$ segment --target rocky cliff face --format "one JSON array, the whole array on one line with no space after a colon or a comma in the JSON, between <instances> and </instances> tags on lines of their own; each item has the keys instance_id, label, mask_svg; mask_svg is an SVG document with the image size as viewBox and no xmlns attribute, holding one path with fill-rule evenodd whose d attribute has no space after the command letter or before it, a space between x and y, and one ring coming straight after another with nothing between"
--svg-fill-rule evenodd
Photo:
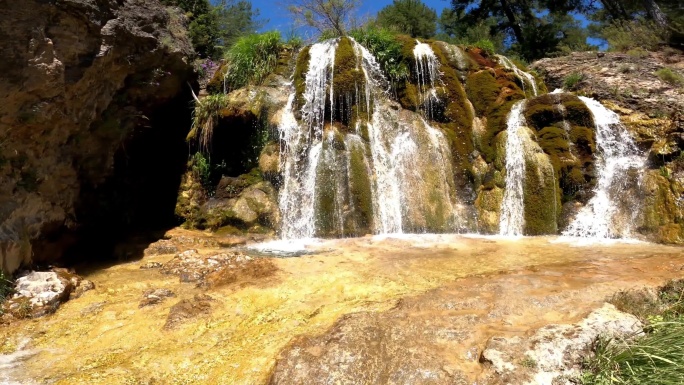
<instances>
[{"instance_id":1,"label":"rocky cliff face","mask_svg":"<svg viewBox=\"0 0 684 385\"><path fill-rule=\"evenodd\" d=\"M0 268L12 272L22 264L52 260L60 256L84 234L106 234L115 228L125 228L132 223L149 224L149 218L163 219L173 215L175 194L186 157L183 140L190 123L189 92L186 82L193 72L186 58L192 53L180 13L162 6L156 1L124 0L26 0L22 1L0 1L0 57L0 237ZM170 199L163 191L172 191Z\"/></svg>"}]
</instances>

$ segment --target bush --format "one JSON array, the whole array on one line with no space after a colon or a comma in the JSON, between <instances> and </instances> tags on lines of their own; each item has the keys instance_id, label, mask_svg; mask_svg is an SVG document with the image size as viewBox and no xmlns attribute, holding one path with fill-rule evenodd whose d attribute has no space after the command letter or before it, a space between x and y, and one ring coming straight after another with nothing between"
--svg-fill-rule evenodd
<instances>
[{"instance_id":1,"label":"bush","mask_svg":"<svg viewBox=\"0 0 684 385\"><path fill-rule=\"evenodd\" d=\"M199 102L196 103L193 113L193 123L192 128L187 137L188 141L198 138L199 146L201 151L207 151L211 142L213 131L219 116L220 111L226 107L228 102L226 94L217 94L205 97Z\"/></svg>"},{"instance_id":2,"label":"bush","mask_svg":"<svg viewBox=\"0 0 684 385\"><path fill-rule=\"evenodd\" d=\"M369 26L364 28L353 30L350 34L357 42L365 47L375 56L383 71L388 77L394 83L408 79L410 75L410 71L403 59L402 54L402 44L398 41L393 33L386 29Z\"/></svg>"},{"instance_id":3,"label":"bush","mask_svg":"<svg viewBox=\"0 0 684 385\"><path fill-rule=\"evenodd\" d=\"M481 50L489 56L493 56L494 55L496 51L494 43L491 40L487 39L481 39L474 43L474 46L481 49Z\"/></svg>"},{"instance_id":4,"label":"bush","mask_svg":"<svg viewBox=\"0 0 684 385\"><path fill-rule=\"evenodd\" d=\"M236 42L226 53L226 59L229 63L225 77L226 84L228 89L236 89L251 84L258 84L262 82L266 76L273 72L277 64L279 54L283 46L280 33L277 31L273 31L260 34L253 34L239 38Z\"/></svg>"},{"instance_id":5,"label":"bush","mask_svg":"<svg viewBox=\"0 0 684 385\"><path fill-rule=\"evenodd\" d=\"M11 294L12 290L12 282L9 276L5 274L1 269L0 272L0 312L1 310L1 305L7 297Z\"/></svg>"},{"instance_id":6,"label":"bush","mask_svg":"<svg viewBox=\"0 0 684 385\"><path fill-rule=\"evenodd\" d=\"M667 33L654 23L643 19L638 19L631 21L617 21L603 28L601 32L602 37L608 42L611 50L625 52L637 48L653 51L666 44L667 37Z\"/></svg>"},{"instance_id":7,"label":"bush","mask_svg":"<svg viewBox=\"0 0 684 385\"><path fill-rule=\"evenodd\" d=\"M684 86L684 76L676 72L669 68L661 68L655 72L655 75L659 77L662 80L672 85L677 86Z\"/></svg>"},{"instance_id":8,"label":"bush","mask_svg":"<svg viewBox=\"0 0 684 385\"><path fill-rule=\"evenodd\" d=\"M584 80L584 74L580 72L574 72L570 74L564 79L563 87L567 90L572 90L576 88L579 83L583 80Z\"/></svg>"}]
</instances>

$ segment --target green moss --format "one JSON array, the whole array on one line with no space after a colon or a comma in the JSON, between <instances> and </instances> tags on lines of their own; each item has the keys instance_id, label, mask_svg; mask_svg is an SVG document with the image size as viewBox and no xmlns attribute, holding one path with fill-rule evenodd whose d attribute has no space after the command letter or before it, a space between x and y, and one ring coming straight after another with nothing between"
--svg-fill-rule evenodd
<instances>
[{"instance_id":1,"label":"green moss","mask_svg":"<svg viewBox=\"0 0 684 385\"><path fill-rule=\"evenodd\" d=\"M365 102L365 76L356 56L351 40L346 37L344 37L339 40L336 52L333 79L333 88L337 99L334 106L334 118L347 126L351 125L354 115L352 111L355 106L357 113L367 114L366 107L369 103Z\"/></svg>"},{"instance_id":2,"label":"green moss","mask_svg":"<svg viewBox=\"0 0 684 385\"><path fill-rule=\"evenodd\" d=\"M555 234L558 229L557 223L560 212L560 188L558 187L554 172L545 154L534 154L526 158L526 174L524 187L525 227L524 233L527 235L534 235Z\"/></svg>"},{"instance_id":3,"label":"green moss","mask_svg":"<svg viewBox=\"0 0 684 385\"><path fill-rule=\"evenodd\" d=\"M402 107L403 108L408 110L415 111L420 102L419 100L418 91L417 87L414 84L407 82L401 87L396 90L398 100Z\"/></svg>"},{"instance_id":4,"label":"green moss","mask_svg":"<svg viewBox=\"0 0 684 385\"><path fill-rule=\"evenodd\" d=\"M224 78L225 74L228 69L228 64L222 64L214 74L212 78L207 85L206 89L209 94L216 94L223 93L224 89Z\"/></svg>"},{"instance_id":5,"label":"green moss","mask_svg":"<svg viewBox=\"0 0 684 385\"><path fill-rule=\"evenodd\" d=\"M494 105L498 97L501 90L492 72L485 70L468 75L466 83L467 95L472 104L475 109L477 116L488 116Z\"/></svg>"},{"instance_id":6,"label":"green moss","mask_svg":"<svg viewBox=\"0 0 684 385\"><path fill-rule=\"evenodd\" d=\"M473 134L473 114L468 102L467 95L460 81L458 73L449 62L446 55L443 51L441 45L432 43L432 47L441 65L442 78L444 95L441 99L445 101L445 108L442 116L435 117L445 123L440 125L449 141L453 158L453 168L457 191L465 191L465 185L470 183L473 178L473 170L469 158L475 149Z\"/></svg>"},{"instance_id":7,"label":"green moss","mask_svg":"<svg viewBox=\"0 0 684 385\"><path fill-rule=\"evenodd\" d=\"M371 175L365 155L366 151L362 145L351 146L349 150L349 174L350 194L352 198L352 203L357 214L356 222L357 234L353 235L363 235L370 232L372 228L373 213L371 184L370 175Z\"/></svg>"},{"instance_id":8,"label":"green moss","mask_svg":"<svg viewBox=\"0 0 684 385\"><path fill-rule=\"evenodd\" d=\"M577 99L578 100L563 100L563 104L565 108L565 118L571 125L576 126L593 127L595 126L594 122L593 117L590 111L586 106L581 100Z\"/></svg>"},{"instance_id":9,"label":"green moss","mask_svg":"<svg viewBox=\"0 0 684 385\"><path fill-rule=\"evenodd\" d=\"M311 46L307 46L301 50L298 56L293 77L293 80L296 94L295 99L295 109L300 109L303 105L303 95L305 91L306 83L306 74L308 70L310 59L310 50Z\"/></svg>"},{"instance_id":10,"label":"green moss","mask_svg":"<svg viewBox=\"0 0 684 385\"><path fill-rule=\"evenodd\" d=\"M557 100L554 95L548 94L529 100L525 110L525 117L529 126L539 130L545 127L551 126L552 124L563 120L563 114L556 105L557 104Z\"/></svg>"}]
</instances>

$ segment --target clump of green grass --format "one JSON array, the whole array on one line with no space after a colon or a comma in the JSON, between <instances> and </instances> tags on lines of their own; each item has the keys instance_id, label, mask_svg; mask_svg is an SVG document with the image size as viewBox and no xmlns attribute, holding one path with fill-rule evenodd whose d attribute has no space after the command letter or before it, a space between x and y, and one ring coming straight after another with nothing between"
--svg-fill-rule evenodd
<instances>
[{"instance_id":1,"label":"clump of green grass","mask_svg":"<svg viewBox=\"0 0 684 385\"><path fill-rule=\"evenodd\" d=\"M665 67L658 70L655 73L660 79L672 85L679 86L684 86L684 76L676 72L669 68Z\"/></svg>"},{"instance_id":2,"label":"clump of green grass","mask_svg":"<svg viewBox=\"0 0 684 385\"><path fill-rule=\"evenodd\" d=\"M2 312L2 303L9 297L12 292L13 283L9 276L4 271L0 269L0 312Z\"/></svg>"},{"instance_id":3,"label":"clump of green grass","mask_svg":"<svg viewBox=\"0 0 684 385\"><path fill-rule=\"evenodd\" d=\"M594 347L595 356L585 362L582 383L586 385L611 385L615 384L634 385L657 385L684 384L684 320L684 279L669 282L655 293L644 291L629 291L616 294L610 301L620 310L632 313L647 323L644 333L624 340L599 338Z\"/></svg>"},{"instance_id":4,"label":"clump of green grass","mask_svg":"<svg viewBox=\"0 0 684 385\"><path fill-rule=\"evenodd\" d=\"M251 84L260 84L268 75L274 71L278 61L278 56L283 47L280 34L277 30L260 34L253 34L242 37L236 41L234 45L227 51L225 55L228 65L225 75L225 81L228 89L236 89Z\"/></svg>"},{"instance_id":5,"label":"clump of green grass","mask_svg":"<svg viewBox=\"0 0 684 385\"><path fill-rule=\"evenodd\" d=\"M487 39L481 39L474 43L474 46L481 49L486 55L491 56L492 56L496 53L496 49L494 44L491 40Z\"/></svg>"},{"instance_id":6,"label":"clump of green grass","mask_svg":"<svg viewBox=\"0 0 684 385\"><path fill-rule=\"evenodd\" d=\"M585 77L583 73L579 72L574 72L565 77L563 85L565 89L569 90L573 90L583 81Z\"/></svg>"},{"instance_id":7,"label":"clump of green grass","mask_svg":"<svg viewBox=\"0 0 684 385\"><path fill-rule=\"evenodd\" d=\"M600 385L618 384L633 385L655 385L684 384L684 320L662 322L652 325L652 331L645 335L628 341L601 339L597 342L595 350L595 357L586 364L586 370L583 380L583 384Z\"/></svg>"},{"instance_id":8,"label":"clump of green grass","mask_svg":"<svg viewBox=\"0 0 684 385\"><path fill-rule=\"evenodd\" d=\"M220 111L226 107L228 103L227 95L223 94L205 96L201 101L197 101L193 113L193 121L192 128L187 137L187 141L198 139L200 151L207 151L211 143L214 128L220 115Z\"/></svg>"}]
</instances>

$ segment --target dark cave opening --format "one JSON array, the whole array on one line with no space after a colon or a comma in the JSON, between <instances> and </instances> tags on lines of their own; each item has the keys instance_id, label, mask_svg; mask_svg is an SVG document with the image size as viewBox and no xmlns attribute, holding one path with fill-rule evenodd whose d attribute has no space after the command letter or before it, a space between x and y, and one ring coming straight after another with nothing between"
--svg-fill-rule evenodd
<instances>
[{"instance_id":1,"label":"dark cave opening","mask_svg":"<svg viewBox=\"0 0 684 385\"><path fill-rule=\"evenodd\" d=\"M192 124L192 97L189 87L183 87L183 91L167 102L148 109L116 151L111 175L102 183L83 183L76 210L77 220L81 225L72 236L74 245L66 250L63 260L67 265L79 262L101 262L137 259L142 257L144 248L152 242L161 239L166 231L181 223L174 212L181 179L188 161L189 149L186 137Z\"/></svg>"}]
</instances>

